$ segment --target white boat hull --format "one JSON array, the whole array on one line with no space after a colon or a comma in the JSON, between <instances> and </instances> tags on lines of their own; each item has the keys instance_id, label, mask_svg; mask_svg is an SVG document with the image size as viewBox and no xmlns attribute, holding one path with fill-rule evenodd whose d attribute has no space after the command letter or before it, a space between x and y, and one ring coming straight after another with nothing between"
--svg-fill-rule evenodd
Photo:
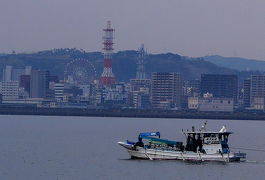
<instances>
[{"instance_id":1,"label":"white boat hull","mask_svg":"<svg viewBox=\"0 0 265 180\"><path fill-rule=\"evenodd\" d=\"M222 153L210 154L198 153L187 151L177 151L171 150L153 149L138 147L134 148L133 145L128 144L124 142L118 142L118 145L119 144L125 148L126 148L130 156L133 158L147 159L154 160L174 160L195 161L217 161L224 162L239 161L243 161L245 157L245 153L232 153L220 154Z\"/></svg>"}]
</instances>

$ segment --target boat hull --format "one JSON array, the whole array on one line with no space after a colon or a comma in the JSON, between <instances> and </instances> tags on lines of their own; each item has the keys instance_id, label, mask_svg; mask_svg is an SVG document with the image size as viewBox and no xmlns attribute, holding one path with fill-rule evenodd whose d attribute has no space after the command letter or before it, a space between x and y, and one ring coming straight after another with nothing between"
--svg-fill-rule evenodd
<instances>
[{"instance_id":1,"label":"boat hull","mask_svg":"<svg viewBox=\"0 0 265 180\"><path fill-rule=\"evenodd\" d=\"M123 143L119 142L120 145L127 149L127 150L129 154L132 158L136 158L154 160L173 160L194 161L212 161L227 162L240 161L244 161L246 157L246 153L232 153L220 154L222 153L210 154L198 153L187 151L176 151L172 150L154 149L139 147L134 148L133 146L125 145L127 143Z\"/></svg>"}]
</instances>

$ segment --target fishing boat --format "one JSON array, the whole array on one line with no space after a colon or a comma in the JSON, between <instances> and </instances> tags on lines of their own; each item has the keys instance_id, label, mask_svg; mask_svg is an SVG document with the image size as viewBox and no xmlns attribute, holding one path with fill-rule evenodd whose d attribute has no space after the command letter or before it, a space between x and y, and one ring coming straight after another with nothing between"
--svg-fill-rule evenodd
<instances>
[{"instance_id":1,"label":"fishing boat","mask_svg":"<svg viewBox=\"0 0 265 180\"><path fill-rule=\"evenodd\" d=\"M229 135L233 133L228 131L224 125L219 131L207 131L206 128L207 123L204 123L201 129L196 131L194 127L192 127L192 130L182 131L186 138L185 145L183 142L164 139L160 138L160 132L148 132L140 133L138 137L138 141L134 142L130 141L118 142L118 144L125 148L128 152L131 158L136 158L154 160L172 160L195 161L219 161L223 162L242 161L246 161L246 153L236 152L231 152L228 145L228 141Z\"/></svg>"}]
</instances>

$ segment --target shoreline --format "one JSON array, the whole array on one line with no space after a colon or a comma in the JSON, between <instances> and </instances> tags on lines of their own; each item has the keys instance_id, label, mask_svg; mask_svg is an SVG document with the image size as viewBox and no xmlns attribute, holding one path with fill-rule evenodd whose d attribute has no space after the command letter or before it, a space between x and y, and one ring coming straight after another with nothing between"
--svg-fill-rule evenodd
<instances>
[{"instance_id":1,"label":"shoreline","mask_svg":"<svg viewBox=\"0 0 265 180\"><path fill-rule=\"evenodd\" d=\"M33 115L56 116L76 116L99 117L119 117L142 118L170 118L193 119L208 119L231 120L254 120L265 121L265 112L260 111L228 112L208 112L186 111L159 110L149 110L127 109L92 109L70 108L48 108L26 107L20 107L4 106L0 106L0 115Z\"/></svg>"}]
</instances>

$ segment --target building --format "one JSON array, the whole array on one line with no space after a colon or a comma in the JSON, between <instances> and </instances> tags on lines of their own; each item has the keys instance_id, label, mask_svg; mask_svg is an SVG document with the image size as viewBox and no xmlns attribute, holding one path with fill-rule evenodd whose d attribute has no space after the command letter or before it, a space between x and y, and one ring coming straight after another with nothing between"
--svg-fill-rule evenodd
<instances>
[{"instance_id":1,"label":"building","mask_svg":"<svg viewBox=\"0 0 265 180\"><path fill-rule=\"evenodd\" d=\"M65 84L63 83L55 83L53 87L54 91L54 93L56 101L60 102L63 101L64 95Z\"/></svg>"},{"instance_id":2,"label":"building","mask_svg":"<svg viewBox=\"0 0 265 180\"><path fill-rule=\"evenodd\" d=\"M265 75L252 75L250 81L250 107L259 110L264 110L265 104L264 106L265 90Z\"/></svg>"},{"instance_id":3,"label":"building","mask_svg":"<svg viewBox=\"0 0 265 180\"><path fill-rule=\"evenodd\" d=\"M251 97L251 103L252 103L254 98L264 98L265 96L265 75L252 75L251 78L251 87L250 89L251 93L250 91Z\"/></svg>"},{"instance_id":4,"label":"building","mask_svg":"<svg viewBox=\"0 0 265 180\"><path fill-rule=\"evenodd\" d=\"M184 91L184 96L191 97L199 97L200 95L200 87L201 83L200 80L186 80L188 81L184 81L184 89L183 87Z\"/></svg>"},{"instance_id":5,"label":"building","mask_svg":"<svg viewBox=\"0 0 265 180\"><path fill-rule=\"evenodd\" d=\"M206 96L202 97L189 97L188 100L188 108L191 110L206 111L225 112L233 112L234 108L233 99L231 98L216 98L211 95L207 94Z\"/></svg>"},{"instance_id":6,"label":"building","mask_svg":"<svg viewBox=\"0 0 265 180\"><path fill-rule=\"evenodd\" d=\"M0 82L0 94L2 94L3 101L4 100L11 100L18 99L19 97L19 82L17 81L2 81L4 82Z\"/></svg>"},{"instance_id":7,"label":"building","mask_svg":"<svg viewBox=\"0 0 265 180\"><path fill-rule=\"evenodd\" d=\"M133 107L137 109L147 109L151 107L150 96L149 89L143 88L142 88L138 91L132 91L131 94L132 98L131 99L132 103L131 101L132 107Z\"/></svg>"},{"instance_id":8,"label":"building","mask_svg":"<svg viewBox=\"0 0 265 180\"><path fill-rule=\"evenodd\" d=\"M183 93L182 104L182 108L186 109L187 107L188 109L188 97L200 97L200 87L201 83L200 80L186 80L185 82L184 80L183 87Z\"/></svg>"},{"instance_id":9,"label":"building","mask_svg":"<svg viewBox=\"0 0 265 180\"><path fill-rule=\"evenodd\" d=\"M24 89L24 91L28 93L29 96L30 94L30 84L31 76L29 75L21 75L19 81L19 87L25 88Z\"/></svg>"},{"instance_id":10,"label":"building","mask_svg":"<svg viewBox=\"0 0 265 180\"><path fill-rule=\"evenodd\" d=\"M27 66L24 68L14 68L11 66L6 66L4 70L3 71L3 81L18 81L20 80L20 76L23 75L30 75L31 73L31 66Z\"/></svg>"},{"instance_id":11,"label":"building","mask_svg":"<svg viewBox=\"0 0 265 180\"><path fill-rule=\"evenodd\" d=\"M208 93L213 94L213 97L220 98L232 98L235 104L237 104L238 90L238 79L236 75L216 74L202 74L201 77L201 96L204 94Z\"/></svg>"},{"instance_id":12,"label":"building","mask_svg":"<svg viewBox=\"0 0 265 180\"><path fill-rule=\"evenodd\" d=\"M252 75L251 78L244 80L243 97L243 104L245 109L246 109L265 110L265 75Z\"/></svg>"},{"instance_id":13,"label":"building","mask_svg":"<svg viewBox=\"0 0 265 180\"><path fill-rule=\"evenodd\" d=\"M159 108L163 109L172 108L181 108L182 98L182 90L183 84L182 77L179 73L171 72L163 73L156 72L152 73L151 96L151 103L153 108Z\"/></svg>"},{"instance_id":14,"label":"building","mask_svg":"<svg viewBox=\"0 0 265 180\"><path fill-rule=\"evenodd\" d=\"M254 97L253 99L252 97L251 107L252 109L259 110L265 110L265 101L264 97Z\"/></svg>"},{"instance_id":15,"label":"building","mask_svg":"<svg viewBox=\"0 0 265 180\"><path fill-rule=\"evenodd\" d=\"M127 96L127 92L125 90L125 84L121 83L117 83L119 84L114 84L109 88L104 88L103 93L103 95L104 103L108 102L117 103L122 103L122 104L126 103Z\"/></svg>"},{"instance_id":16,"label":"building","mask_svg":"<svg viewBox=\"0 0 265 180\"><path fill-rule=\"evenodd\" d=\"M7 82L12 81L12 68L13 70L12 66L6 66L4 70L3 71L3 81Z\"/></svg>"},{"instance_id":17,"label":"building","mask_svg":"<svg viewBox=\"0 0 265 180\"><path fill-rule=\"evenodd\" d=\"M142 88L146 88L151 89L151 79L131 79L130 82L132 91L139 91L141 87Z\"/></svg>"},{"instance_id":18,"label":"building","mask_svg":"<svg viewBox=\"0 0 265 180\"><path fill-rule=\"evenodd\" d=\"M91 84L87 84L89 85L79 85L79 88L82 89L83 95L82 93L82 97L87 98L91 97L90 96L91 88Z\"/></svg>"},{"instance_id":19,"label":"building","mask_svg":"<svg viewBox=\"0 0 265 180\"><path fill-rule=\"evenodd\" d=\"M33 70L31 71L30 88L30 97L33 98L46 98L46 94L48 89L49 89L49 71L41 70Z\"/></svg>"},{"instance_id":20,"label":"building","mask_svg":"<svg viewBox=\"0 0 265 180\"><path fill-rule=\"evenodd\" d=\"M244 79L243 92L243 104L244 108L249 108L251 105L250 100L251 84L251 79L246 79L245 81Z\"/></svg>"},{"instance_id":21,"label":"building","mask_svg":"<svg viewBox=\"0 0 265 180\"><path fill-rule=\"evenodd\" d=\"M12 78L11 76L12 81L19 81L20 80L20 76L25 74L25 69L14 69L16 68L12 69Z\"/></svg>"},{"instance_id":22,"label":"building","mask_svg":"<svg viewBox=\"0 0 265 180\"><path fill-rule=\"evenodd\" d=\"M26 66L25 69L25 75L31 75L32 67L30 66Z\"/></svg>"}]
</instances>

